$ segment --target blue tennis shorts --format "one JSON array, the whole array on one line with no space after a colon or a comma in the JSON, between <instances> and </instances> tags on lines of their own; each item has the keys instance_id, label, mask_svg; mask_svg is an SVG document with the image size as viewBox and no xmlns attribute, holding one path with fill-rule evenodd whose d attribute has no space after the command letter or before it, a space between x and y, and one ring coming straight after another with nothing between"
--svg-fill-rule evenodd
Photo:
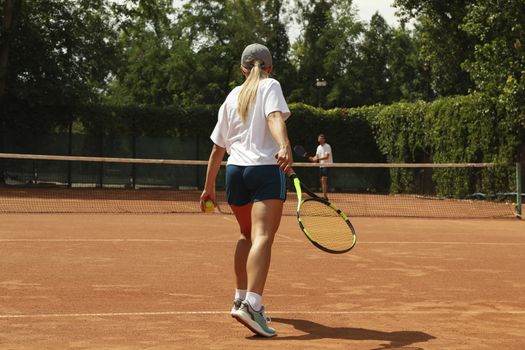
<instances>
[{"instance_id":1,"label":"blue tennis shorts","mask_svg":"<svg viewBox=\"0 0 525 350\"><path fill-rule=\"evenodd\" d=\"M286 200L286 177L283 171L276 165L243 166L231 165L227 165L226 170L226 192L229 205L242 206L252 202L274 199Z\"/></svg>"},{"instance_id":2,"label":"blue tennis shorts","mask_svg":"<svg viewBox=\"0 0 525 350\"><path fill-rule=\"evenodd\" d=\"M329 175L329 168L327 167L321 167L319 168L320 170L320 177L327 176Z\"/></svg>"}]
</instances>

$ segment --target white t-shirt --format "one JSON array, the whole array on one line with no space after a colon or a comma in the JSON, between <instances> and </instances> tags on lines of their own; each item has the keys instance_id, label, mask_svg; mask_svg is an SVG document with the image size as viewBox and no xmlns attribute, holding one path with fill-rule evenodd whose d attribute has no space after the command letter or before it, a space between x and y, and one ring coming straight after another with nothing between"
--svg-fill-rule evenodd
<instances>
[{"instance_id":1,"label":"white t-shirt","mask_svg":"<svg viewBox=\"0 0 525 350\"><path fill-rule=\"evenodd\" d=\"M258 91L254 102L245 122L242 122L237 112L238 98L241 89L241 85L232 90L219 110L217 123L210 137L215 144L226 149L229 156L227 164L243 166L276 164L275 156L278 152L279 148L268 128L267 117L273 112L280 111L285 121L290 115L290 111L284 98L280 84L276 79L267 78L260 81Z\"/></svg>"},{"instance_id":2,"label":"white t-shirt","mask_svg":"<svg viewBox=\"0 0 525 350\"><path fill-rule=\"evenodd\" d=\"M321 160L319 162L320 164L324 164L324 163L328 164L333 163L332 150L330 145L326 143L323 145L318 145L316 152L316 156L319 158L325 157L328 153L329 157L327 159Z\"/></svg>"}]
</instances>

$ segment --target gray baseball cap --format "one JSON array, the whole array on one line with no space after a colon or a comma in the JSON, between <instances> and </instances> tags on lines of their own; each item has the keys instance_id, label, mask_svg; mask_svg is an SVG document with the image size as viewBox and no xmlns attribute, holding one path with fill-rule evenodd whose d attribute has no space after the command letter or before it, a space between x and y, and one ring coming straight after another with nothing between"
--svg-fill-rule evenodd
<instances>
[{"instance_id":1,"label":"gray baseball cap","mask_svg":"<svg viewBox=\"0 0 525 350\"><path fill-rule=\"evenodd\" d=\"M271 54L269 50L266 46L259 44L255 43L247 46L244 50L241 57L241 64L244 68L249 69L253 68L255 60L257 60L262 62L261 68L267 68L272 67L272 58Z\"/></svg>"}]
</instances>

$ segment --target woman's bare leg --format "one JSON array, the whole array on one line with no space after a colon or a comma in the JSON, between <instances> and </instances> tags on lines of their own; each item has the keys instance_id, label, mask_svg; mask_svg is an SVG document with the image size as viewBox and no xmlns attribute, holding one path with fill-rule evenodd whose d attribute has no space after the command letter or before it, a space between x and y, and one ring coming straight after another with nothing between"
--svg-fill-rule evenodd
<instances>
[{"instance_id":1,"label":"woman's bare leg","mask_svg":"<svg viewBox=\"0 0 525 350\"><path fill-rule=\"evenodd\" d=\"M241 233L236 245L234 260L234 269L236 277L236 289L246 290L248 282L247 272L246 268L248 255L252 246L251 237L251 217L252 203L248 204L243 206L231 206L232 210L234 213L239 224L240 231Z\"/></svg>"},{"instance_id":2,"label":"woman's bare leg","mask_svg":"<svg viewBox=\"0 0 525 350\"><path fill-rule=\"evenodd\" d=\"M252 209L251 222L252 220L251 233L251 248L248 255L246 268L248 279L247 290L262 295L270 265L271 255L271 250L275 235L280 224L283 207L283 201L276 199L254 202Z\"/></svg>"}]
</instances>

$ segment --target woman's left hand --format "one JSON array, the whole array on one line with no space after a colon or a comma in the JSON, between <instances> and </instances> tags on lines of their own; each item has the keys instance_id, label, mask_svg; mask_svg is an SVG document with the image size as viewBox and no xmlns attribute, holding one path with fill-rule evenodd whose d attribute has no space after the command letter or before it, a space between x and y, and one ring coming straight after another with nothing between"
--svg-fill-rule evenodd
<instances>
[{"instance_id":1,"label":"woman's left hand","mask_svg":"<svg viewBox=\"0 0 525 350\"><path fill-rule=\"evenodd\" d=\"M204 189L200 197L200 208L202 212L205 212L206 208L205 207L205 202L209 200L210 200L213 202L214 206L217 206L215 195L215 190L208 190Z\"/></svg>"}]
</instances>

